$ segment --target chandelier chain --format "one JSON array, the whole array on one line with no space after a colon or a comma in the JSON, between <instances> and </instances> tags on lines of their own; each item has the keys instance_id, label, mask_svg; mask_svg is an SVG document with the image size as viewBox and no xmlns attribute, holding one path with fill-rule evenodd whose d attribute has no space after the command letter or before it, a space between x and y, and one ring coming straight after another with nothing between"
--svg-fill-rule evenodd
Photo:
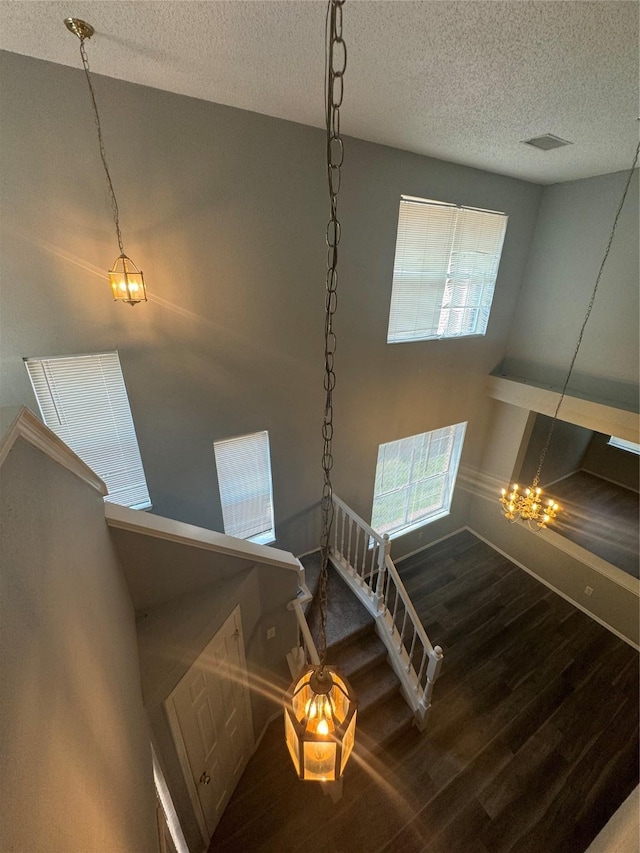
<instances>
[{"instance_id":1,"label":"chandelier chain","mask_svg":"<svg viewBox=\"0 0 640 853\"><path fill-rule=\"evenodd\" d=\"M327 586L330 536L334 518L333 492L331 478L333 463L332 445L333 437L333 391L335 387L334 361L337 341L333 326L333 321L337 306L338 262L338 248L341 232L337 204L341 181L341 170L344 157L344 148L340 130L340 109L344 95L343 77L346 66L346 46L342 37L342 6L346 0L328 0L325 39L325 95L326 161L329 198L329 218L326 232L327 254L324 337L324 377L325 403L322 429L323 445L322 466L324 478L321 505L321 568L319 590L320 628L321 633L319 654L321 673L324 669L326 653Z\"/></svg>"},{"instance_id":2,"label":"chandelier chain","mask_svg":"<svg viewBox=\"0 0 640 853\"><path fill-rule=\"evenodd\" d=\"M629 171L623 193L617 211L606 248L599 270L588 306L576 344L565 381L553 417L546 442L541 453L537 470L533 482L533 488L538 486L542 468L553 434L558 414L566 393L587 324L595 301L596 295L606 261L610 252L618 222L640 154L640 143L638 143L632 165Z\"/></svg>"},{"instance_id":3,"label":"chandelier chain","mask_svg":"<svg viewBox=\"0 0 640 853\"><path fill-rule=\"evenodd\" d=\"M85 38L79 35L80 43L80 54L89 89L99 144L100 154L106 177L111 203L113 218L116 230L118 243L121 255L125 255L119 221L119 209L108 166L99 115L94 91L90 73L90 68L85 46Z\"/></svg>"}]
</instances>

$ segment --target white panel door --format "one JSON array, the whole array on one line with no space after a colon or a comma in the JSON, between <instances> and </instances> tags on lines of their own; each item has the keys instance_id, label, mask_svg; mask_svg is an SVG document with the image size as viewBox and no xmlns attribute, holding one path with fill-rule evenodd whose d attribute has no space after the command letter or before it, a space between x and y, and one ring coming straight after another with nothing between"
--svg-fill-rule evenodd
<instances>
[{"instance_id":1,"label":"white panel door","mask_svg":"<svg viewBox=\"0 0 640 853\"><path fill-rule=\"evenodd\" d=\"M169 720L198 819L206 839L210 838L252 753L254 744L240 611L238 606L176 687L165 703Z\"/></svg>"}]
</instances>

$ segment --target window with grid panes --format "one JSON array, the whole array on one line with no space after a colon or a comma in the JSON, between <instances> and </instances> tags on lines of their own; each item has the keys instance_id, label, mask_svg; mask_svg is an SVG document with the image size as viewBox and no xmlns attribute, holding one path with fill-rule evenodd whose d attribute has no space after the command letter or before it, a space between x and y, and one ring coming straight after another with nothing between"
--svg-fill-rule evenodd
<instances>
[{"instance_id":1,"label":"window with grid panes","mask_svg":"<svg viewBox=\"0 0 640 853\"><path fill-rule=\"evenodd\" d=\"M378 453L371 526L379 533L387 533L391 536L399 535L442 517L449 512L465 434L466 422L454 425L380 445Z\"/></svg>"}]
</instances>

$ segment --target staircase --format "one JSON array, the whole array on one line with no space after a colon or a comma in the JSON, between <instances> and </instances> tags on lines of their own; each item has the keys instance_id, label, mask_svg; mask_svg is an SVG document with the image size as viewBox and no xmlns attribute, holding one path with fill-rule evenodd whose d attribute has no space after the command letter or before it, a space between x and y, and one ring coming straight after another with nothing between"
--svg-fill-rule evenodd
<instances>
[{"instance_id":1,"label":"staircase","mask_svg":"<svg viewBox=\"0 0 640 853\"><path fill-rule=\"evenodd\" d=\"M350 590L331 564L328 569L327 646L327 663L338 668L351 684L358 699L358 714L356 751L364 755L382 749L411 726L414 714L400 693L400 682L387 661L387 649L376 633L375 620ZM317 592L320 572L320 553L316 552L301 558L305 571L307 585L315 598L305 606L305 614L316 646L320 647L320 618Z\"/></svg>"}]
</instances>

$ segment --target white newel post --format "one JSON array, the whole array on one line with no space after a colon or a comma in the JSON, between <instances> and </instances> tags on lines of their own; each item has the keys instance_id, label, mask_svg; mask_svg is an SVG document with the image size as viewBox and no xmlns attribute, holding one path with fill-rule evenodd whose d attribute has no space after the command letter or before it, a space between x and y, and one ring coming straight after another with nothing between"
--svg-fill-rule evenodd
<instances>
[{"instance_id":1,"label":"white newel post","mask_svg":"<svg viewBox=\"0 0 640 853\"><path fill-rule=\"evenodd\" d=\"M414 717L417 727L421 732L425 729L431 706L431 699L434 683L438 676L441 668L443 657L443 650L437 644L429 654L429 662L427 668L427 678L425 687L416 712Z\"/></svg>"},{"instance_id":2,"label":"white newel post","mask_svg":"<svg viewBox=\"0 0 640 853\"><path fill-rule=\"evenodd\" d=\"M427 679L420 704L425 714L430 707L434 683L438 676L442 665L443 657L443 651L441 647L437 645L433 648L433 652L429 656L429 662L427 668Z\"/></svg>"},{"instance_id":3,"label":"white newel post","mask_svg":"<svg viewBox=\"0 0 640 853\"><path fill-rule=\"evenodd\" d=\"M386 568L386 562L387 558L390 554L390 549L391 545L389 536L386 532L383 536L383 543L378 548L378 570L376 588L374 599L375 607L378 612L383 612L385 608L384 591Z\"/></svg>"}]
</instances>

